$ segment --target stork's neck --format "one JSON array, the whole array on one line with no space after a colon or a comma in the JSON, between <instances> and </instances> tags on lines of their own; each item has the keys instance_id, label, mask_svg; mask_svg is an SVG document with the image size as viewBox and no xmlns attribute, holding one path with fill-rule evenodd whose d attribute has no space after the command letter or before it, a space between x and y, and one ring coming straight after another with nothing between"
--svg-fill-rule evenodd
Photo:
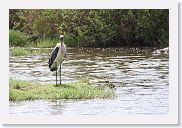
<instances>
[{"instance_id":1,"label":"stork's neck","mask_svg":"<svg viewBox=\"0 0 182 128\"><path fill-rule=\"evenodd\" d=\"M64 43L64 41L60 42L61 45L65 44Z\"/></svg>"}]
</instances>

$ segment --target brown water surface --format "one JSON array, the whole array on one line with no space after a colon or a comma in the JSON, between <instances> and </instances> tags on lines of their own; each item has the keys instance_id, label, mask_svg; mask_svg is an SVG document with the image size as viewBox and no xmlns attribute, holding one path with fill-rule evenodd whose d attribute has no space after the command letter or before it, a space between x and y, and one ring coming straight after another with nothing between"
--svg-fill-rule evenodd
<instances>
[{"instance_id":1,"label":"brown water surface","mask_svg":"<svg viewBox=\"0 0 182 128\"><path fill-rule=\"evenodd\" d=\"M116 85L115 92L117 96L113 99L104 99L82 100L59 100L55 101L39 100L32 101L10 102L10 114L34 114L45 115L49 114L58 115L56 114L65 115L121 115L144 114L168 114L168 105L169 67L169 54L153 53L152 54L153 48L113 48L103 49L99 48L97 49L68 49L68 55L62 66L62 83L66 83L78 80L78 78L87 75L91 77L93 83L97 83L100 81L109 81ZM48 61L50 50L48 49L41 49L40 54L36 55L23 56L19 57L10 57L10 65L9 63L10 71L10 78L15 79L19 79L39 82L42 83L55 83L55 73L50 72L48 66Z\"/></svg>"}]
</instances>

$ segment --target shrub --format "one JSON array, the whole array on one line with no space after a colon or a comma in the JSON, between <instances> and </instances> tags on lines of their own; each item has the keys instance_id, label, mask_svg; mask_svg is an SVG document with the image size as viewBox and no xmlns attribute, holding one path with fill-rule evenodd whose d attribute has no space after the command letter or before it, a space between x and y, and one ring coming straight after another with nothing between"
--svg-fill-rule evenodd
<instances>
[{"instance_id":1,"label":"shrub","mask_svg":"<svg viewBox=\"0 0 182 128\"><path fill-rule=\"evenodd\" d=\"M26 10L16 9L10 9L10 24L9 22L10 29L15 29L25 33L28 33L32 35L39 35L39 39L43 40L47 38L53 39L59 37L60 34L64 34L65 38L65 42L67 46L72 47L104 47L139 46L151 46L164 47L169 46L169 9L103 9L99 10L91 9L83 9L79 10L69 9L53 9L55 10L47 9ZM44 47L51 42L43 42L43 44L40 43L38 46ZM27 41L23 41L24 43Z\"/></svg>"},{"instance_id":2,"label":"shrub","mask_svg":"<svg viewBox=\"0 0 182 128\"><path fill-rule=\"evenodd\" d=\"M19 31L14 30L10 30L9 33L9 40L10 46L20 46L21 47L29 44L29 40L27 35L26 34Z\"/></svg>"}]
</instances>

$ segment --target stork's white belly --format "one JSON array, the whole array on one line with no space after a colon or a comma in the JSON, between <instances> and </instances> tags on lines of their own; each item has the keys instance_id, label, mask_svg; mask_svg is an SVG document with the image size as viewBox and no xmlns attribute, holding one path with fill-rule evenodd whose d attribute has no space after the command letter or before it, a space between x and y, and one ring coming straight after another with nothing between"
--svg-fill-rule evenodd
<instances>
[{"instance_id":1,"label":"stork's white belly","mask_svg":"<svg viewBox=\"0 0 182 128\"><path fill-rule=\"evenodd\" d=\"M64 56L65 55L61 54L61 50L59 50L57 56L52 65L51 68L56 67L58 68L59 67L61 62L63 61L64 57Z\"/></svg>"}]
</instances>

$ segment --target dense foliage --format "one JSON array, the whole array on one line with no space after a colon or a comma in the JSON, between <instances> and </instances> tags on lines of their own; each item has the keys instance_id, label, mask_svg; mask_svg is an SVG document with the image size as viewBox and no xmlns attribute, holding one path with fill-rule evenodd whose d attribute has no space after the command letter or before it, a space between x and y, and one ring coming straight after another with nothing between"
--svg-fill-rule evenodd
<instances>
[{"instance_id":1,"label":"dense foliage","mask_svg":"<svg viewBox=\"0 0 182 128\"><path fill-rule=\"evenodd\" d=\"M139 9L141 10L133 9L126 9L120 10L116 9L106 10L95 10L89 9L83 10L48 10L50 9L42 10L19 10L11 9L9 15L9 24L10 30L17 30L22 32L29 36L29 41L34 42L46 39L58 39L60 34L64 34L67 46L78 47L109 47L132 46L155 46L164 47L169 45L169 10L161 9Z\"/></svg>"},{"instance_id":2,"label":"dense foliage","mask_svg":"<svg viewBox=\"0 0 182 128\"><path fill-rule=\"evenodd\" d=\"M24 33L17 30L18 31L12 30L10 30L9 33L9 41L11 42L10 45L13 46L24 46L28 45L29 41L29 37Z\"/></svg>"}]
</instances>

